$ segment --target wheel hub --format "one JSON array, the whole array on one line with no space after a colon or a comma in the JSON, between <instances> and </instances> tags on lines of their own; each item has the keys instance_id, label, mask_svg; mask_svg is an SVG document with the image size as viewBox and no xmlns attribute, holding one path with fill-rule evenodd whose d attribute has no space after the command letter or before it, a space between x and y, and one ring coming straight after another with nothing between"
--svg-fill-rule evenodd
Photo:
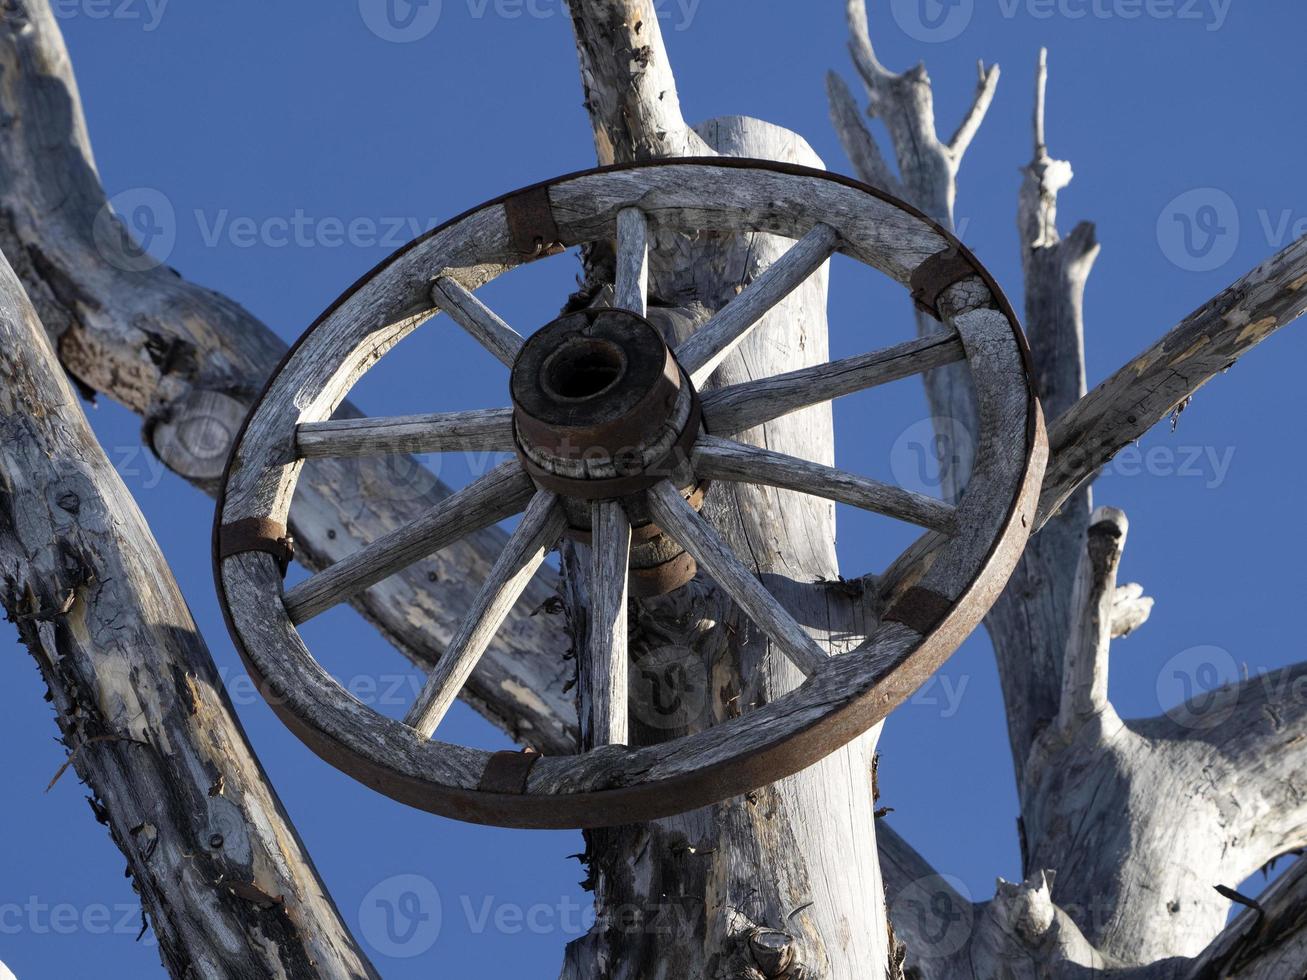
<instances>
[{"instance_id":1,"label":"wheel hub","mask_svg":"<svg viewBox=\"0 0 1307 980\"><path fill-rule=\"evenodd\" d=\"M697 508L707 487L696 485L689 454L702 426L698 395L655 326L641 316L625 310L591 309L564 315L530 336L513 366L510 386L514 409L515 442L519 457L537 485L561 495L574 537L589 540L591 501L624 498L631 516L635 541L632 552L633 589L643 595L664 594L692 579L697 569L692 559L649 521L641 498L644 491L666 478L682 489Z\"/></svg>"}]
</instances>

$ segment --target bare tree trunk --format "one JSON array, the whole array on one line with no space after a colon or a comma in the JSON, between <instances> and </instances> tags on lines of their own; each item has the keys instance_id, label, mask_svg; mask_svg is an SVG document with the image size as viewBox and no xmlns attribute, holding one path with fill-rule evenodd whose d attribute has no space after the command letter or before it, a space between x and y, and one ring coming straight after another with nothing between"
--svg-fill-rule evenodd
<instances>
[{"instance_id":1,"label":"bare tree trunk","mask_svg":"<svg viewBox=\"0 0 1307 980\"><path fill-rule=\"evenodd\" d=\"M888 935L875 844L872 783L876 730L798 775L716 806L647 824L587 832L587 856L599 920L593 932L568 948L563 977L654 977L877 978L888 968ZM651 2L574 2L571 8L598 156L602 162L650 159L689 152L751 157L822 166L802 138L755 119L722 119L689 129L683 119ZM689 588L632 606L631 658L636 675L686 679L680 695L694 700L694 710L673 718L638 718L634 734L650 741L684 733L786 693L803 676L738 614L728 598L701 574ZM711 494L704 513L795 614L818 635L837 636L843 623L832 621L828 586L798 587L792 583L837 583L832 505L786 491L721 485ZM750 235L706 244L660 239L651 255L651 317L677 342L782 255L789 243L769 236ZM730 384L827 360L826 277L823 271L776 308L714 375L713 384ZM758 445L833 464L833 437L829 405L770 422L752 435ZM570 581L574 621L584 618L584 581ZM632 76L630 45L637 47L642 71Z\"/></svg>"},{"instance_id":2,"label":"bare tree trunk","mask_svg":"<svg viewBox=\"0 0 1307 980\"><path fill-rule=\"evenodd\" d=\"M1026 326L1054 453L1041 495L1040 530L986 621L998 662L1019 789L1025 883L1001 883L995 899L974 907L941 885L940 919L956 916L970 923L963 942L942 944L917 916L900 915L896 896L929 870L901 840L886 868L894 925L908 947L908 962L924 976L1082 976L1082 968L1111 969L1130 976L1184 976L1235 961L1223 948L1237 941L1221 934L1231 900L1214 885L1241 881L1268 860L1307 843L1307 809L1296 784L1299 758L1291 747L1307 732L1307 711L1299 699L1283 697L1307 664L1223 692L1219 727L1172 716L1122 723L1106 697L1110 641L1143 624L1151 605L1138 586L1116 587L1116 571L1128 528L1124 514L1105 508L1091 515L1088 483L1099 466L1166 415L1182 409L1196 388L1306 308L1307 241L1296 242L1199 310L1087 396L1085 391L1083 293L1098 247L1088 223L1061 240L1056 227L1056 195L1071 180L1070 164L1050 158L1044 141L1045 62L1041 54L1036 86L1035 157L1027 169L1018 209L1026 280ZM872 114L885 118L906 189L940 220L951 220L955 160L934 137L933 101L924 67L896 76L879 65L872 48L863 0L847 0L855 63L867 86ZM1242 976L1267 976L1301 940L1298 898L1285 895L1271 926L1284 936L1241 937ZM841 81L831 82L832 117L851 158L867 180L886 180L888 171ZM941 435L971 425L966 377L939 372L926 386ZM983 71L977 104L984 103L989 74Z\"/></svg>"},{"instance_id":3,"label":"bare tree trunk","mask_svg":"<svg viewBox=\"0 0 1307 980\"><path fill-rule=\"evenodd\" d=\"M375 973L352 939L246 740L202 639L140 512L93 436L18 279L0 256L0 572L4 607L43 672L73 769L91 787L93 809L127 859L129 873L157 935L163 963L174 977L371 977Z\"/></svg>"},{"instance_id":4,"label":"bare tree trunk","mask_svg":"<svg viewBox=\"0 0 1307 980\"><path fill-rule=\"evenodd\" d=\"M1187 400L1197 388L1307 308L1307 240L1294 243L1196 312L1094 391L1085 394L1082 294L1097 249L1090 225L1059 238L1054 206L1071 170L1044 147L1041 71L1035 145L1020 203L1029 333L1055 454L1040 498L1043 527L987 624L998 656L1022 807L1026 882L1001 885L992 902L968 903L872 811L873 732L808 771L743 798L668 820L589 834L588 857L601 918L595 931L568 949L564 977L898 977L904 951L889 941L880 875L912 976L947 977L1281 977L1300 967L1307 937L1307 875L1298 864L1248 912L1223 929L1230 898L1211 886L1236 882L1270 858L1307 843L1293 752L1307 725L1302 699L1283 699L1307 670L1298 666L1224 692L1220 727L1186 726L1169 717L1122 723L1105 697L1109 643L1147 619L1148 600L1115 577L1127 530L1124 514L1091 510L1087 484L1104 461ZM97 450L40 342L40 324L15 301L2 310L5 436L0 557L6 572L5 602L50 681L77 769L96 789L160 934L173 975L369 976L217 690L212 665L137 513ZM210 490L237 421L282 350L274 335L232 302L161 269L123 267L102 237L115 226L98 181L68 59L46 0L12 0L1 14L0 244L28 287L64 366L85 389L105 392L143 415L148 442L177 473ZM600 162L719 152L815 163L802 139L755 120L723 119L692 130L684 123L652 0L571 0L582 74ZM681 704L636 718L636 738L663 739L780 695L799 678L702 578L676 595L635 605L631 651L638 675L681 696ZM925 68L892 74L875 59L862 0L847 0L855 57L873 114L886 121L900 176L894 176L842 82L831 79L832 118L860 175L951 223L957 170L995 92L998 69L982 67L974 103L951 140L939 140ZM820 637L869 633L877 583L859 582L866 599L825 584L836 578L832 507L780 491L716 492L707 514L797 617ZM546 751L571 751L578 734L565 632L550 617L516 617L469 690L472 704L514 736ZM309 564L326 565L408 519L446 491L427 475L406 496L358 513L356 487L385 481L364 462L312 463L293 522ZM711 243L657 240L652 258L653 317L670 336L682 337L778 256L779 242L755 236ZM435 661L469 600L453 573L498 551L503 536L490 532L368 592L357 607L416 662ZM825 278L817 277L773 313L718 373L726 381L820 361L826 354ZM828 462L832 450L829 411L811 410L766 426L767 446ZM967 427L974 411L964 371L942 369L926 379L935 416ZM572 634L584 636L584 556L564 554ZM611 255L587 254L590 281L604 280ZM966 464L949 474L954 496L964 487ZM556 586L542 577L531 594L542 602Z\"/></svg>"}]
</instances>

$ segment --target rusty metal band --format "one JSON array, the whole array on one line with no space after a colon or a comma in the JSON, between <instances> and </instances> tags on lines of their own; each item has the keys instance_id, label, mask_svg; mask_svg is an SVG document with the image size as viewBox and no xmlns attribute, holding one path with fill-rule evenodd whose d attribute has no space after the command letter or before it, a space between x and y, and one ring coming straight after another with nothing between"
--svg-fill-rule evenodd
<instances>
[{"instance_id":1,"label":"rusty metal band","mask_svg":"<svg viewBox=\"0 0 1307 980\"><path fill-rule=\"evenodd\" d=\"M261 552L269 554L277 559L282 576L286 575L294 555L294 542L285 524L261 518L249 518L220 526L218 534L218 553L221 560L234 555L251 552Z\"/></svg>"},{"instance_id":2,"label":"rusty metal band","mask_svg":"<svg viewBox=\"0 0 1307 980\"><path fill-rule=\"evenodd\" d=\"M680 464L689 462L703 423L702 405L696 389L690 386L691 406L686 425L676 443L663 458L636 474L603 479L587 479L559 476L544 469L531 459L521 446L518 434L514 432L515 449L523 467L537 485L546 490L584 500L600 500L621 498L645 490L671 475Z\"/></svg>"},{"instance_id":3,"label":"rusty metal band","mask_svg":"<svg viewBox=\"0 0 1307 980\"><path fill-rule=\"evenodd\" d=\"M541 756L531 749L520 751L503 750L492 754L478 784L478 791L491 793L521 795L526 792L528 778L532 769Z\"/></svg>"},{"instance_id":4,"label":"rusty metal band","mask_svg":"<svg viewBox=\"0 0 1307 980\"><path fill-rule=\"evenodd\" d=\"M959 282L977 275L977 270L971 259L954 247L934 254L920 264L910 278L911 296L917 308L936 319L942 319L938 310L938 300L945 290Z\"/></svg>"},{"instance_id":5,"label":"rusty metal band","mask_svg":"<svg viewBox=\"0 0 1307 980\"><path fill-rule=\"evenodd\" d=\"M553 215L548 186L537 186L507 198L503 201L511 243L515 251L528 260L559 254L565 250L557 223Z\"/></svg>"},{"instance_id":6,"label":"rusty metal band","mask_svg":"<svg viewBox=\"0 0 1307 980\"><path fill-rule=\"evenodd\" d=\"M667 594L693 580L698 570L697 562L687 551L682 553L658 565L642 568L632 567L629 572L630 590L636 596L642 598L652 598Z\"/></svg>"},{"instance_id":7,"label":"rusty metal band","mask_svg":"<svg viewBox=\"0 0 1307 980\"><path fill-rule=\"evenodd\" d=\"M930 589L913 585L904 592L883 617L883 621L901 623L923 635L931 633L948 615L954 606L955 601Z\"/></svg>"}]
</instances>

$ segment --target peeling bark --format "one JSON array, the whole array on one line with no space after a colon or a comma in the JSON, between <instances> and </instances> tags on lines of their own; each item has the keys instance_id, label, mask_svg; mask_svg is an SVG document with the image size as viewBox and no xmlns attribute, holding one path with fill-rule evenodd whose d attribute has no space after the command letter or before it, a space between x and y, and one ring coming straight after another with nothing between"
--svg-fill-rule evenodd
<instances>
[{"instance_id":1,"label":"peeling bark","mask_svg":"<svg viewBox=\"0 0 1307 980\"><path fill-rule=\"evenodd\" d=\"M0 258L0 600L43 674L72 767L91 789L92 808L128 861L128 872L158 938L162 961L173 977L372 977L376 974L353 942L246 739L197 628L141 514L93 436L31 306L10 266Z\"/></svg>"}]
</instances>

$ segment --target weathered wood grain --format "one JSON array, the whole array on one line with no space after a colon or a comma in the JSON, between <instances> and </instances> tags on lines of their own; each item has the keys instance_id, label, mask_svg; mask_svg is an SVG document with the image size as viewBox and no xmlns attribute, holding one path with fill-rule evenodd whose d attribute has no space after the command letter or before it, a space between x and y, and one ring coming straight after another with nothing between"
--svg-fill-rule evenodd
<instances>
[{"instance_id":1,"label":"weathered wood grain","mask_svg":"<svg viewBox=\"0 0 1307 980\"><path fill-rule=\"evenodd\" d=\"M578 668L578 708L581 720L582 750L602 745L627 743L628 737L628 631L627 618L628 578L631 542L631 526L621 503L617 501L600 501L591 506L592 543L591 590L587 641Z\"/></svg>"},{"instance_id":2,"label":"weathered wood grain","mask_svg":"<svg viewBox=\"0 0 1307 980\"><path fill-rule=\"evenodd\" d=\"M965 353L957 335L941 332L879 350L705 392L703 402L709 430L718 435L732 435L802 408L914 375L965 359Z\"/></svg>"},{"instance_id":3,"label":"weathered wood grain","mask_svg":"<svg viewBox=\"0 0 1307 980\"><path fill-rule=\"evenodd\" d=\"M1299 318L1307 308L1307 240L1305 236L1283 249L1189 315L1162 338L1093 389L1049 425L1054 464L1041 497L1040 523L1047 521L1074 490L1093 475L1120 450L1181 407L1204 384L1235 365L1239 358L1278 330Z\"/></svg>"},{"instance_id":4,"label":"weathered wood grain","mask_svg":"<svg viewBox=\"0 0 1307 980\"><path fill-rule=\"evenodd\" d=\"M1302 823L1297 798L1286 799L1283 769L1239 760L1247 753L1278 761L1288 741L1301 737L1299 713L1277 703L1273 731L1250 722L1267 693L1245 684L1218 697L1232 712L1215 728L1178 725L1169 717L1122 725L1105 696L1108 634L1120 633L1148 617L1139 586L1127 587L1119 617L1105 584L1073 591L1076 567L1106 567L1086 544L1092 467L1070 457L1050 467L1039 514L1043 524L987 621L998 659L1021 798L1025 882L1000 882L994 901L972 905L950 891L929 865L880 826L891 916L906 949L909 974L951 980L957 977L1077 977L1102 974L1133 980L1194 980L1230 970L1228 951L1248 937L1229 932L1194 959L1225 921L1230 903L1210 883L1242 880L1256 861L1280 853ZM1028 332L1035 376L1049 417L1077 418L1094 404L1085 399L1083 293L1098 249L1092 225L1082 224L1064 239L1056 228L1057 194L1071 179L1070 164L1049 157L1043 133L1047 62L1042 54L1036 75L1035 152L1019 201ZM908 198L947 224L955 191L952 169L938 151L929 79L921 68L894 77L875 61L862 0L848 0L855 56L868 87L873 114L886 121ZM1129 439L1159 419L1211 363L1187 379L1167 374L1168 355L1157 347L1113 378L1114 390L1098 406L1137 398L1147 411L1106 412L1087 425L1121 426ZM970 924L951 955L935 955L937 935L922 934L911 883L927 879L951 917ZM1246 976L1270 976L1293 958L1301 940L1292 926L1247 946ZM1230 334L1257 333L1259 303L1273 315L1296 316L1295 284L1289 276L1281 293L1265 290L1227 324ZM927 380L935 415L968 421L969 378L945 372ZM864 179L874 180L883 168L865 152L871 135L831 98L845 141ZM1059 715L1059 700L1069 707L1072 735L1049 721ZM1214 302L1234 311L1245 299L1233 289ZM1226 805L1233 798L1259 801L1257 815ZM1207 342L1192 336L1181 352L1199 356ZM1205 701L1175 709L1181 719L1203 711ZM928 557L939 544L926 538L916 557ZM1099 542L1100 560L1119 545ZM1297 244L1269 265L1298 253ZM1114 451L1109 441L1098 462ZM909 560L890 577L897 582ZM1271 684L1284 684L1292 668Z\"/></svg>"},{"instance_id":5,"label":"weathered wood grain","mask_svg":"<svg viewBox=\"0 0 1307 980\"><path fill-rule=\"evenodd\" d=\"M789 614L742 563L714 530L689 505L674 486L664 480L649 492L649 504L655 519L664 530L685 547L716 582L807 676L815 674L830 657Z\"/></svg>"},{"instance_id":6,"label":"weathered wood grain","mask_svg":"<svg viewBox=\"0 0 1307 980\"><path fill-rule=\"evenodd\" d=\"M522 336L485 305L471 292L454 278L443 276L433 282L432 298L436 305L447 313L488 351L504 364L511 368L525 341Z\"/></svg>"},{"instance_id":7,"label":"weathered wood grain","mask_svg":"<svg viewBox=\"0 0 1307 980\"><path fill-rule=\"evenodd\" d=\"M655 227L712 228L736 232L759 231L798 241L812 231L818 215L840 235L842 251L905 284L919 264L931 254L950 248L951 242L922 220L857 188L816 177L799 178L764 168L715 168L670 162L654 173L618 170L559 182L550 188L551 206L565 245L607 239L619 211L636 203Z\"/></svg>"},{"instance_id":8,"label":"weathered wood grain","mask_svg":"<svg viewBox=\"0 0 1307 980\"><path fill-rule=\"evenodd\" d=\"M617 249L614 298L613 304L616 308L629 310L641 316L646 315L647 305L649 265L649 232L647 220L638 208L626 208L619 212L617 218Z\"/></svg>"},{"instance_id":9,"label":"weathered wood grain","mask_svg":"<svg viewBox=\"0 0 1307 980\"><path fill-rule=\"evenodd\" d=\"M334 419L323 422L304 423L297 427L295 439L296 451L301 458L364 456L403 453L471 452L475 453L512 452L514 448L512 409L501 409L356 419Z\"/></svg>"},{"instance_id":10,"label":"weathered wood grain","mask_svg":"<svg viewBox=\"0 0 1307 980\"><path fill-rule=\"evenodd\" d=\"M1123 512L1112 508L1100 508L1092 515L1085 549L1077 570L1072 602L1077 615L1069 633L1063 668L1062 694L1057 723L1065 737L1070 738L1084 721L1102 712L1108 704L1108 664L1112 627L1112 609L1116 586L1116 575L1128 531L1128 522Z\"/></svg>"},{"instance_id":11,"label":"weathered wood grain","mask_svg":"<svg viewBox=\"0 0 1307 980\"><path fill-rule=\"evenodd\" d=\"M744 289L738 297L701 327L676 349L677 359L696 386L701 386L721 362L777 303L796 289L830 258L840 243L839 234L828 225L818 224L783 256Z\"/></svg>"},{"instance_id":12,"label":"weathered wood grain","mask_svg":"<svg viewBox=\"0 0 1307 980\"><path fill-rule=\"evenodd\" d=\"M527 584L548 553L556 544L566 525L566 516L555 495L542 490L535 495L501 556L492 567L475 600L465 613L463 623L450 646L435 666L415 703L405 717L405 723L429 739L452 705L514 603L519 599Z\"/></svg>"},{"instance_id":13,"label":"weathered wood grain","mask_svg":"<svg viewBox=\"0 0 1307 980\"><path fill-rule=\"evenodd\" d=\"M165 968L173 975L340 979L377 976L351 937L247 740L203 639L140 511L91 431L35 312L9 264L0 256L0 503L0 601L41 670L71 764L124 857Z\"/></svg>"},{"instance_id":14,"label":"weathered wood grain","mask_svg":"<svg viewBox=\"0 0 1307 980\"><path fill-rule=\"evenodd\" d=\"M467 535L492 525L521 511L531 498L535 488L517 460L510 460L439 503L424 516L363 546L329 567L287 591L283 602L293 623L301 624L414 563L449 546Z\"/></svg>"},{"instance_id":15,"label":"weathered wood grain","mask_svg":"<svg viewBox=\"0 0 1307 980\"><path fill-rule=\"evenodd\" d=\"M847 504L948 534L956 530L955 507L930 497L821 464L724 439L708 436L696 443L693 456L696 472L705 479L758 483L812 495Z\"/></svg>"}]
</instances>

